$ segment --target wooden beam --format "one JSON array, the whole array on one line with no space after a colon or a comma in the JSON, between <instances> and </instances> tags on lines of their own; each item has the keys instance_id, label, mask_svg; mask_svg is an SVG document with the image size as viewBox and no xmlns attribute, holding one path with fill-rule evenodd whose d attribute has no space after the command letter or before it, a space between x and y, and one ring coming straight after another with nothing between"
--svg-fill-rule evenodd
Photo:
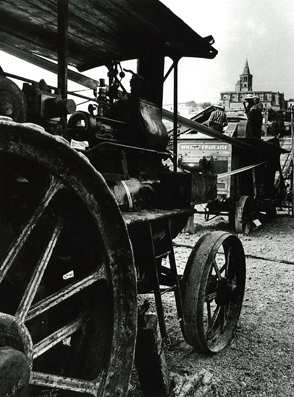
<instances>
[{"instance_id":1,"label":"wooden beam","mask_svg":"<svg viewBox=\"0 0 294 397\"><path fill-rule=\"evenodd\" d=\"M16 57L28 62L34 65L44 69L50 72L57 74L58 70L57 64L44 58L43 58L20 49L14 46L10 46L8 43L0 42L0 49L5 52ZM68 76L69 80L86 87L91 89L95 89L99 86L99 82L96 80L83 75L77 72L73 71L69 69L68 72Z\"/></svg>"}]
</instances>

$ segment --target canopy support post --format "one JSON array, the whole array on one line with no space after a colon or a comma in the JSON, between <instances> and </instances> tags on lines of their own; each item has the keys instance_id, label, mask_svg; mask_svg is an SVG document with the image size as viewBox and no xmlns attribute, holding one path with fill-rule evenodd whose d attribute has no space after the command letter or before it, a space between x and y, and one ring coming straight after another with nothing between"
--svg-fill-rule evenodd
<instances>
[{"instance_id":1,"label":"canopy support post","mask_svg":"<svg viewBox=\"0 0 294 397\"><path fill-rule=\"evenodd\" d=\"M173 142L173 151L174 155L173 162L173 166L174 172L177 172L177 134L178 114L178 63L178 59L174 61L174 98L173 100L174 104L173 125L173 130L174 128L173 135L174 133Z\"/></svg>"},{"instance_id":2,"label":"canopy support post","mask_svg":"<svg viewBox=\"0 0 294 397\"><path fill-rule=\"evenodd\" d=\"M68 75L67 71L68 61L68 4L69 0L58 0L58 87L61 92L62 99L67 99L67 85ZM67 135L67 118L63 116L61 120L63 129L63 135L66 139Z\"/></svg>"}]
</instances>

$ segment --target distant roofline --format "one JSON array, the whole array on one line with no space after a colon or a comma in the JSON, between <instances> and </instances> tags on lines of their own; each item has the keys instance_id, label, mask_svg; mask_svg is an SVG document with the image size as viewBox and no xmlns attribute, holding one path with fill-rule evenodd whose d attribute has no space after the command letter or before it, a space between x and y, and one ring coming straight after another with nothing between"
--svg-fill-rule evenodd
<instances>
[{"instance_id":1,"label":"distant roofline","mask_svg":"<svg viewBox=\"0 0 294 397\"><path fill-rule=\"evenodd\" d=\"M279 91L273 91L257 90L259 91L255 90L251 90L253 91L224 91L220 92L220 94L227 93L237 93L246 94L246 95L250 93L278 93L284 95L284 93Z\"/></svg>"}]
</instances>

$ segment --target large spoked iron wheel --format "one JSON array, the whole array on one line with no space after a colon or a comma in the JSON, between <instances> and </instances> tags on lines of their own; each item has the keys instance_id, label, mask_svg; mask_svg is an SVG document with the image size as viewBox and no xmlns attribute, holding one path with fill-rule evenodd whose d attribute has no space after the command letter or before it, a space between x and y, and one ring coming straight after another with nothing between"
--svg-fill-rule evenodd
<instances>
[{"instance_id":1,"label":"large spoked iron wheel","mask_svg":"<svg viewBox=\"0 0 294 397\"><path fill-rule=\"evenodd\" d=\"M118 207L103 178L88 162L84 157L69 147L67 143L46 133L36 126L1 120L0 125L1 182L0 208L1 234L0 257L0 329L2 345L23 352L30 367L29 396L39 396L51 389L60 396L125 396L127 392L133 361L137 328L136 281L132 251L126 227Z\"/></svg>"},{"instance_id":2,"label":"large spoked iron wheel","mask_svg":"<svg viewBox=\"0 0 294 397\"><path fill-rule=\"evenodd\" d=\"M233 337L241 310L245 286L245 258L241 241L234 235L221 231L216 231L205 234L201 237L190 254L183 277L182 292L183 301L184 321L183 331L186 341L198 351L206 353L217 353L228 345Z\"/></svg>"}]
</instances>

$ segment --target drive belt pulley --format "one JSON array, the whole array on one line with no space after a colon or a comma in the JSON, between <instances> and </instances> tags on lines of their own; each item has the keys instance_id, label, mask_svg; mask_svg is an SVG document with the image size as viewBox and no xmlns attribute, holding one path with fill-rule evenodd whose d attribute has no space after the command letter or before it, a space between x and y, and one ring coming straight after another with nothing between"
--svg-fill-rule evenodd
<instances>
[{"instance_id":1,"label":"drive belt pulley","mask_svg":"<svg viewBox=\"0 0 294 397\"><path fill-rule=\"evenodd\" d=\"M5 77L0 75L0 115L9 117L13 119L13 121L21 122L25 122L27 119L27 102L24 94L16 84L11 80Z\"/></svg>"}]
</instances>

